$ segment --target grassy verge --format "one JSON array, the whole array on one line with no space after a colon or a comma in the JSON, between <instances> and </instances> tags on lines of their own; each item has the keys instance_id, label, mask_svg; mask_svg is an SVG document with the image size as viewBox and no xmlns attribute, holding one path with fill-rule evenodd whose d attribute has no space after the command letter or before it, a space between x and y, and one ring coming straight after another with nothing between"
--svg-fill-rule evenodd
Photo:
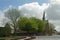
<instances>
[{"instance_id":1,"label":"grassy verge","mask_svg":"<svg viewBox=\"0 0 60 40\"><path fill-rule=\"evenodd\" d=\"M27 37L32 37L29 39L35 39L37 37L31 36L11 36L7 37L0 37L0 40L15 40L20 39L18 40L23 39Z\"/></svg>"},{"instance_id":2,"label":"grassy verge","mask_svg":"<svg viewBox=\"0 0 60 40\"><path fill-rule=\"evenodd\" d=\"M24 36L10 36L8 37L0 37L0 39L6 39L8 38L11 39L9 38L14 39L21 39L26 37Z\"/></svg>"}]
</instances>

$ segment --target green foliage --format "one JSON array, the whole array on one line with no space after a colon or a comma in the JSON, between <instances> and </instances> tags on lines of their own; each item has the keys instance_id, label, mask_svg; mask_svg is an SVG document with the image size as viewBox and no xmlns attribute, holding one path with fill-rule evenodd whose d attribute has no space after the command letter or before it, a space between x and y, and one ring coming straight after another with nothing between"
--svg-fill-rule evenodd
<instances>
[{"instance_id":1,"label":"green foliage","mask_svg":"<svg viewBox=\"0 0 60 40\"><path fill-rule=\"evenodd\" d=\"M6 37L7 35L8 37L11 33L11 28L9 24L7 22L4 28Z\"/></svg>"},{"instance_id":2,"label":"green foliage","mask_svg":"<svg viewBox=\"0 0 60 40\"><path fill-rule=\"evenodd\" d=\"M19 19L18 22L19 28L24 31L27 31L29 33L33 33L34 31L37 32L34 30L37 30L37 25L32 21L27 18L24 17L24 18Z\"/></svg>"},{"instance_id":3,"label":"green foliage","mask_svg":"<svg viewBox=\"0 0 60 40\"><path fill-rule=\"evenodd\" d=\"M18 20L18 24L20 29L23 30L23 29L28 21L28 18L22 18Z\"/></svg>"},{"instance_id":4,"label":"green foliage","mask_svg":"<svg viewBox=\"0 0 60 40\"><path fill-rule=\"evenodd\" d=\"M45 31L47 35L52 35L56 33L55 31L55 27L52 23L48 23L48 27L47 25L48 29L44 29L47 31Z\"/></svg>"},{"instance_id":5,"label":"green foliage","mask_svg":"<svg viewBox=\"0 0 60 40\"><path fill-rule=\"evenodd\" d=\"M4 26L6 27L0 27L0 37L3 36L1 37L5 36L9 36L11 33L11 29L9 24L8 23Z\"/></svg>"},{"instance_id":6,"label":"green foliage","mask_svg":"<svg viewBox=\"0 0 60 40\"><path fill-rule=\"evenodd\" d=\"M55 29L55 26L51 23L49 23L49 28L51 33L53 33Z\"/></svg>"},{"instance_id":7,"label":"green foliage","mask_svg":"<svg viewBox=\"0 0 60 40\"><path fill-rule=\"evenodd\" d=\"M4 31L5 33L4 27L0 27L0 37L1 37L5 36Z\"/></svg>"},{"instance_id":8,"label":"green foliage","mask_svg":"<svg viewBox=\"0 0 60 40\"><path fill-rule=\"evenodd\" d=\"M33 20L32 21L36 22L36 23L38 26L38 32L41 32L45 30L45 22L44 22L41 20L33 17L29 19Z\"/></svg>"},{"instance_id":9,"label":"green foliage","mask_svg":"<svg viewBox=\"0 0 60 40\"><path fill-rule=\"evenodd\" d=\"M45 28L45 24L42 20L35 18L28 18L24 17L20 19L19 18L18 23L20 30L27 31L29 33L37 33L43 31Z\"/></svg>"}]
</instances>

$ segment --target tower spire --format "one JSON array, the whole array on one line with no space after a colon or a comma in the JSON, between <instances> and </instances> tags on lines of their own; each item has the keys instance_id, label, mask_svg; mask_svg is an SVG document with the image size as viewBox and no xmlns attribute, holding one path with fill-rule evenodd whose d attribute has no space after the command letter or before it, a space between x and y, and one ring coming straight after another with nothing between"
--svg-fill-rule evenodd
<instances>
[{"instance_id":1,"label":"tower spire","mask_svg":"<svg viewBox=\"0 0 60 40\"><path fill-rule=\"evenodd\" d=\"M44 10L43 17L43 21L45 21L45 12Z\"/></svg>"}]
</instances>

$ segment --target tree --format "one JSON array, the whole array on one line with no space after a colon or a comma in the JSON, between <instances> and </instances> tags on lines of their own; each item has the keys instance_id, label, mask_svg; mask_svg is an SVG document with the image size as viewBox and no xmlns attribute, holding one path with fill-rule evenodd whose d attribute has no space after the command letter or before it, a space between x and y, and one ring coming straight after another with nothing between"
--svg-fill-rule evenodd
<instances>
[{"instance_id":1,"label":"tree","mask_svg":"<svg viewBox=\"0 0 60 40\"><path fill-rule=\"evenodd\" d=\"M49 29L51 36L53 34L55 30L55 26L51 23L49 23Z\"/></svg>"},{"instance_id":2,"label":"tree","mask_svg":"<svg viewBox=\"0 0 60 40\"><path fill-rule=\"evenodd\" d=\"M5 33L4 27L0 27L0 37L1 37L5 36L4 31Z\"/></svg>"},{"instance_id":3,"label":"tree","mask_svg":"<svg viewBox=\"0 0 60 40\"><path fill-rule=\"evenodd\" d=\"M6 23L5 27L4 28L5 32L3 33L7 36L10 36L11 32L11 28L9 24L10 23Z\"/></svg>"},{"instance_id":4,"label":"tree","mask_svg":"<svg viewBox=\"0 0 60 40\"><path fill-rule=\"evenodd\" d=\"M7 22L5 26L6 27L0 27L0 36L2 37L6 36L10 36L11 32L11 29L9 24Z\"/></svg>"},{"instance_id":5,"label":"tree","mask_svg":"<svg viewBox=\"0 0 60 40\"><path fill-rule=\"evenodd\" d=\"M29 33L39 33L45 30L45 24L42 20L35 18L24 18L26 17L19 19L18 22L19 28L24 31L27 31Z\"/></svg>"},{"instance_id":6,"label":"tree","mask_svg":"<svg viewBox=\"0 0 60 40\"><path fill-rule=\"evenodd\" d=\"M40 19L32 17L33 18L29 18L33 21L36 22L37 26L38 24L38 33L41 32L43 32L45 29L45 22L44 22Z\"/></svg>"},{"instance_id":7,"label":"tree","mask_svg":"<svg viewBox=\"0 0 60 40\"><path fill-rule=\"evenodd\" d=\"M17 9L12 7L10 8L5 12L5 16L9 19L11 20L11 24L13 25L10 26L14 27L14 33L16 33L17 23L16 23L18 18L21 16L20 13L21 12Z\"/></svg>"},{"instance_id":8,"label":"tree","mask_svg":"<svg viewBox=\"0 0 60 40\"><path fill-rule=\"evenodd\" d=\"M24 18L26 17L22 18L18 20L18 24L20 29L27 32L28 33L36 33L38 29L37 27L38 25L33 21L28 18Z\"/></svg>"}]
</instances>

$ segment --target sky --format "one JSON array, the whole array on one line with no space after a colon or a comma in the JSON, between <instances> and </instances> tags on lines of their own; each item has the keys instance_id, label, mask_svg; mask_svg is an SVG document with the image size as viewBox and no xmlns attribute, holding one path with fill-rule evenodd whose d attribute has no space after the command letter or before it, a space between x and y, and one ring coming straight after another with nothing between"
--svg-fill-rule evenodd
<instances>
[{"instance_id":1,"label":"sky","mask_svg":"<svg viewBox=\"0 0 60 40\"><path fill-rule=\"evenodd\" d=\"M37 2L39 2L39 4L46 3L48 3L48 0L0 0L0 10L2 10L8 7L10 6L8 5L11 5L17 7L26 3Z\"/></svg>"},{"instance_id":2,"label":"sky","mask_svg":"<svg viewBox=\"0 0 60 40\"><path fill-rule=\"evenodd\" d=\"M42 19L43 13L45 10L46 14L46 19L48 19L50 23L54 24L55 25L55 29L60 32L60 0L0 0L0 26L2 26L4 22L5 24L7 21L5 15L5 13L3 13L8 11L5 11L11 7L14 7L21 11L21 13L24 15L22 16L29 17L34 17Z\"/></svg>"}]
</instances>

